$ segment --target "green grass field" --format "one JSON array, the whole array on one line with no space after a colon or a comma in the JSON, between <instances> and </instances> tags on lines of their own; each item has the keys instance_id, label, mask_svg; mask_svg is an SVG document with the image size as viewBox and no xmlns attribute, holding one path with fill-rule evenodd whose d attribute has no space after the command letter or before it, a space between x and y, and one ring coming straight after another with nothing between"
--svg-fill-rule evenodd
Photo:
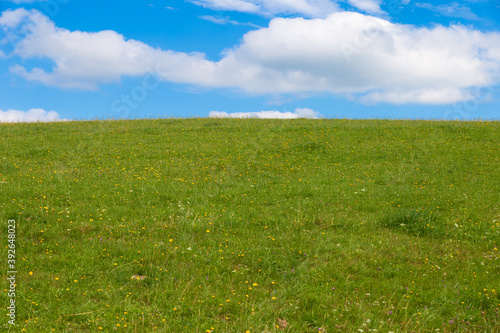
<instances>
[{"instance_id":1,"label":"green grass field","mask_svg":"<svg viewBox=\"0 0 500 333\"><path fill-rule=\"evenodd\" d=\"M1 304L8 315L8 219L16 220L16 327L11 327L6 316L1 321L3 331L51 332L313 332L500 332L500 281L500 122L461 122L372 120L153 119L126 121L99 121L17 124L0 124L0 217L2 228L2 283Z\"/></svg>"}]
</instances>

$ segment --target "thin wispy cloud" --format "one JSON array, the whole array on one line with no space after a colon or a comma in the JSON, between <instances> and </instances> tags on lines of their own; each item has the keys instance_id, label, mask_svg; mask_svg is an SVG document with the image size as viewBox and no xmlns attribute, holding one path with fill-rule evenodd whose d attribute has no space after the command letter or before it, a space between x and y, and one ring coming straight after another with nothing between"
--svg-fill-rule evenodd
<instances>
[{"instance_id":1,"label":"thin wispy cloud","mask_svg":"<svg viewBox=\"0 0 500 333\"><path fill-rule=\"evenodd\" d=\"M364 12L371 14L382 14L383 12L380 7L382 1L380 0L348 0L349 4L358 9Z\"/></svg>"},{"instance_id":2,"label":"thin wispy cloud","mask_svg":"<svg viewBox=\"0 0 500 333\"><path fill-rule=\"evenodd\" d=\"M190 2L203 7L218 10L223 10L252 13L271 17L281 15L298 14L305 17L325 17L329 14L340 10L340 8L336 2L325 0L193 0ZM356 0L359 1L372 1L370 0Z\"/></svg>"},{"instance_id":3,"label":"thin wispy cloud","mask_svg":"<svg viewBox=\"0 0 500 333\"><path fill-rule=\"evenodd\" d=\"M247 22L239 22L231 19L227 17L222 17L210 15L202 15L204 16L199 16L199 18L216 24L225 25L251 26L255 28L261 28L263 27Z\"/></svg>"},{"instance_id":4,"label":"thin wispy cloud","mask_svg":"<svg viewBox=\"0 0 500 333\"><path fill-rule=\"evenodd\" d=\"M448 17L463 18L469 20L479 20L480 18L468 7L466 5L455 2L443 5L433 5L430 3L415 3L416 7L427 9L434 12L438 13L440 15Z\"/></svg>"},{"instance_id":5,"label":"thin wispy cloud","mask_svg":"<svg viewBox=\"0 0 500 333\"><path fill-rule=\"evenodd\" d=\"M38 2L45 2L49 0L6 0L12 2L16 4L28 4Z\"/></svg>"},{"instance_id":6,"label":"thin wispy cloud","mask_svg":"<svg viewBox=\"0 0 500 333\"><path fill-rule=\"evenodd\" d=\"M191 0L191 2L202 7L217 10L233 11L251 13L264 16L271 17L286 15L298 15L309 18L324 18L332 13L342 11L340 4L346 2L356 10L370 14L379 15L385 14L381 8L382 0ZM409 0L401 0L402 5L408 4Z\"/></svg>"}]
</instances>

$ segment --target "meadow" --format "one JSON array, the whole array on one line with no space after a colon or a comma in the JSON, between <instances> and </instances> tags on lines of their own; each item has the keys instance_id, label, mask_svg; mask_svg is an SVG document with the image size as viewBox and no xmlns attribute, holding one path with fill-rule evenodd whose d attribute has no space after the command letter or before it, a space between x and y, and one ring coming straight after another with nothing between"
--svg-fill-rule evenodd
<instances>
[{"instance_id":1,"label":"meadow","mask_svg":"<svg viewBox=\"0 0 500 333\"><path fill-rule=\"evenodd\" d=\"M4 313L8 315L8 220L16 220L16 327L11 326L6 315L0 324L3 331L20 332L310 332L500 332L500 267L499 256L500 224L500 123L483 121L352 120L162 119L9 124L0 124L0 198L2 290L0 298Z\"/></svg>"}]
</instances>

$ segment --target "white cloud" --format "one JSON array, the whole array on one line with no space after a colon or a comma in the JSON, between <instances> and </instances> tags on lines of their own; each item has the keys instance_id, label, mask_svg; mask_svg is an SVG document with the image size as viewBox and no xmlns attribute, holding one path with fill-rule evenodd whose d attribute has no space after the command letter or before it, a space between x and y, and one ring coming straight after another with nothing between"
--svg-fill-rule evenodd
<instances>
[{"instance_id":1,"label":"white cloud","mask_svg":"<svg viewBox=\"0 0 500 333\"><path fill-rule=\"evenodd\" d=\"M204 7L213 9L218 10L230 10L242 12L249 12L251 13L260 11L260 7L252 2L240 0L195 0L191 2Z\"/></svg>"},{"instance_id":2,"label":"white cloud","mask_svg":"<svg viewBox=\"0 0 500 333\"><path fill-rule=\"evenodd\" d=\"M45 58L53 61L54 65L50 72L39 68L28 69L19 64L11 67L12 72L28 80L65 88L97 89L100 84L120 81L123 76L142 76L150 73L164 81L214 88L235 88L250 94L291 94L330 93L357 99L365 103L388 102L398 104L411 103L444 104L471 100L471 89L500 83L500 32L482 32L463 26L425 28L391 23L385 20L357 13L347 12L334 13L323 19L277 18L271 20L268 27L248 32L243 37L241 43L225 51L219 61L210 61L201 53L185 53L154 48L140 41L127 39L114 31L103 31L92 33L62 29L37 11L5 11L0 18L0 24L11 30L28 32L17 44L14 53L23 59Z\"/></svg>"},{"instance_id":3,"label":"white cloud","mask_svg":"<svg viewBox=\"0 0 500 333\"><path fill-rule=\"evenodd\" d=\"M251 26L255 28L263 28L259 26L251 23L245 23L236 21L231 19L227 17L222 17L210 15L204 15L199 17L199 18L216 24L223 25L228 25L228 24L232 25L236 25Z\"/></svg>"},{"instance_id":4,"label":"white cloud","mask_svg":"<svg viewBox=\"0 0 500 333\"><path fill-rule=\"evenodd\" d=\"M248 118L271 119L296 119L300 118L317 119L321 116L318 112L308 108L296 108L294 112L265 111L253 112L240 112L230 113L217 111L213 111L209 113L209 117L214 118Z\"/></svg>"},{"instance_id":5,"label":"white cloud","mask_svg":"<svg viewBox=\"0 0 500 333\"><path fill-rule=\"evenodd\" d=\"M439 14L444 16L462 18L470 20L478 20L480 19L477 15L472 12L470 8L462 4L456 3L458 2L453 2L453 3L441 5L436 6L429 3L416 3L415 6L433 11Z\"/></svg>"},{"instance_id":6,"label":"white cloud","mask_svg":"<svg viewBox=\"0 0 500 333\"><path fill-rule=\"evenodd\" d=\"M397 89L389 89L382 92L372 92L365 95L360 100L366 104L375 104L381 102L389 102L395 104L404 104L410 102L425 104L452 104L456 102L463 102L469 100L472 96L470 92L458 89L423 89L411 91L404 91Z\"/></svg>"},{"instance_id":7,"label":"white cloud","mask_svg":"<svg viewBox=\"0 0 500 333\"><path fill-rule=\"evenodd\" d=\"M4 11L0 17L0 26L4 26L4 29L14 28L20 25L23 20L31 15L33 22L37 16L36 16L34 12L30 12L23 8L19 8L21 9L13 10L8 10Z\"/></svg>"},{"instance_id":8,"label":"white cloud","mask_svg":"<svg viewBox=\"0 0 500 333\"><path fill-rule=\"evenodd\" d=\"M329 0L192 0L193 3L208 8L219 10L228 10L252 13L256 13L267 16L273 16L281 14L299 14L308 17L325 17L329 14L340 10L337 3Z\"/></svg>"},{"instance_id":9,"label":"white cloud","mask_svg":"<svg viewBox=\"0 0 500 333\"><path fill-rule=\"evenodd\" d=\"M294 113L298 115L301 118L305 118L316 119L322 116L321 115L320 113L309 108L296 108Z\"/></svg>"},{"instance_id":10,"label":"white cloud","mask_svg":"<svg viewBox=\"0 0 500 333\"><path fill-rule=\"evenodd\" d=\"M271 21L268 28L249 32L244 36L243 43L227 53L218 65L222 67L245 68L239 85L246 91L257 93L274 92L280 93L321 92L359 96L366 102L444 104L468 100L470 87L484 86L483 81L500 82L500 34L479 32L460 26L444 27L440 26L430 29L396 24L380 19L356 13L334 13L327 18L311 20L277 18Z\"/></svg>"},{"instance_id":11,"label":"white cloud","mask_svg":"<svg viewBox=\"0 0 500 333\"><path fill-rule=\"evenodd\" d=\"M8 123L17 122L41 122L60 121L65 120L60 118L57 112L53 111L46 111L42 109L31 109L28 111L24 111L12 110L4 111L0 110L0 122L10 122Z\"/></svg>"},{"instance_id":12,"label":"white cloud","mask_svg":"<svg viewBox=\"0 0 500 333\"><path fill-rule=\"evenodd\" d=\"M18 4L29 3L42 2L49 1L47 0L8 0L8 1Z\"/></svg>"},{"instance_id":13,"label":"white cloud","mask_svg":"<svg viewBox=\"0 0 500 333\"><path fill-rule=\"evenodd\" d=\"M0 18L0 26L4 20L8 23L7 27L12 27L13 22L18 22L20 30L26 33L25 37L17 43L15 53L23 59L41 57L53 60L55 64L53 70L49 72L39 68L28 70L21 65L12 66L11 71L27 80L40 82L52 86L92 90L97 88L99 84L119 81L122 76L135 76L142 75L159 63L164 63L173 69L178 66L183 69L187 67L193 70L208 61L203 60L203 54L196 53L191 55L170 51L162 51L135 40L127 40L121 35L113 31L103 31L92 33L77 31L72 32L68 30L55 27L54 23L36 10L28 11L21 9L13 11L5 11Z\"/></svg>"},{"instance_id":14,"label":"white cloud","mask_svg":"<svg viewBox=\"0 0 500 333\"><path fill-rule=\"evenodd\" d=\"M231 21L227 18L223 18L216 16L208 15L204 15L199 17L201 18L201 19L209 21L213 23L223 25L231 23L229 22Z\"/></svg>"},{"instance_id":15,"label":"white cloud","mask_svg":"<svg viewBox=\"0 0 500 333\"><path fill-rule=\"evenodd\" d=\"M323 18L332 13L341 11L338 2L344 2L345 0L189 0L195 4L207 8L218 10L226 10L242 12L254 13L270 17L274 16L296 14L310 18ZM380 7L382 0L347 0L350 5L361 11L372 14L384 14ZM409 0L402 0L403 4L409 2Z\"/></svg>"},{"instance_id":16,"label":"white cloud","mask_svg":"<svg viewBox=\"0 0 500 333\"><path fill-rule=\"evenodd\" d=\"M381 0L348 0L349 4L362 11L373 14L382 14L383 12L380 7Z\"/></svg>"}]
</instances>

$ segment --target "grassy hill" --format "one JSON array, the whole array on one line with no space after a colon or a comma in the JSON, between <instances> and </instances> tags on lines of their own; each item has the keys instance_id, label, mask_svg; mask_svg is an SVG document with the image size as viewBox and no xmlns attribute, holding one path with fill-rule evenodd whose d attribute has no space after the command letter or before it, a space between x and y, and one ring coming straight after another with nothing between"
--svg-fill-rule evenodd
<instances>
[{"instance_id":1,"label":"grassy hill","mask_svg":"<svg viewBox=\"0 0 500 333\"><path fill-rule=\"evenodd\" d=\"M500 123L372 120L157 119L153 120L0 124L0 219L3 232L2 275L8 275L8 219L16 220L16 329L9 326L6 316L0 324L12 331L41 332L53 331L208 332L435 332L498 332L500 328L500 264L499 260L500 220ZM5 313L10 299L6 291L0 297ZM3 290L9 289L8 281L3 278Z\"/></svg>"}]
</instances>

